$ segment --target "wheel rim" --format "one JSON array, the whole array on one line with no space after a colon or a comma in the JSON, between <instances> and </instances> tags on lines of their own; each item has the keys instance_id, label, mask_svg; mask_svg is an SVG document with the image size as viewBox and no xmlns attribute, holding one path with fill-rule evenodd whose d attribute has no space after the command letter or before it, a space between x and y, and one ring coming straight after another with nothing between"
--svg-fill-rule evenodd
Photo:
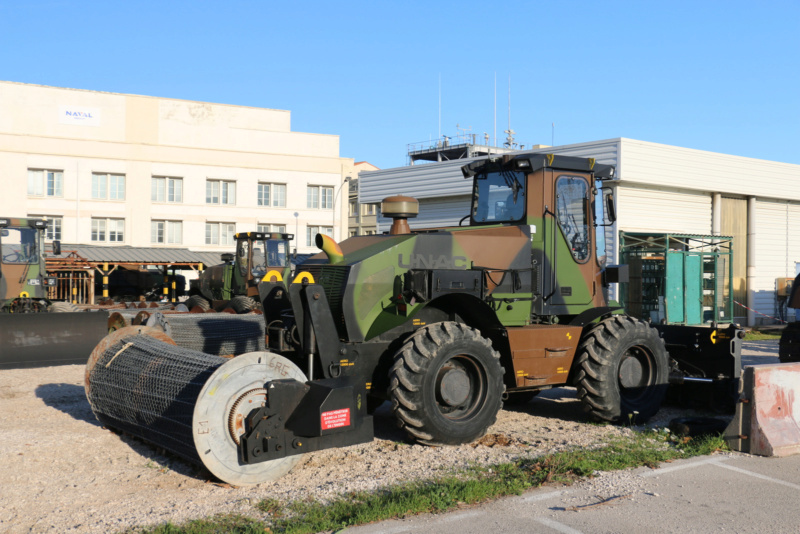
<instances>
[{"instance_id":1,"label":"wheel rim","mask_svg":"<svg viewBox=\"0 0 800 534\"><path fill-rule=\"evenodd\" d=\"M652 388L647 387L656 383L656 363L654 355L645 347L637 345L627 349L620 360L618 371L618 382L622 401L631 402L639 401L651 394Z\"/></svg>"},{"instance_id":2,"label":"wheel rim","mask_svg":"<svg viewBox=\"0 0 800 534\"><path fill-rule=\"evenodd\" d=\"M485 402L487 377L484 368L469 354L457 354L446 360L438 370L434 384L437 409L442 416L449 420L456 422L464 421L474 416Z\"/></svg>"}]
</instances>

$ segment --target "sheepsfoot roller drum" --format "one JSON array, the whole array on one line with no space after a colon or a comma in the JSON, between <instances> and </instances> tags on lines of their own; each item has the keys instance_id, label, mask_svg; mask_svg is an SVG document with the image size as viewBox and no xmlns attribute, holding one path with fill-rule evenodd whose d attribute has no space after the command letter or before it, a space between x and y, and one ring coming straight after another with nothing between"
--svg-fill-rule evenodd
<instances>
[{"instance_id":1,"label":"sheepsfoot roller drum","mask_svg":"<svg viewBox=\"0 0 800 534\"><path fill-rule=\"evenodd\" d=\"M105 425L131 434L206 468L220 480L236 485L252 485L276 479L288 472L306 451L372 440L372 418L366 415L366 394L361 388L345 384L327 385L322 381L306 385L304 372L284 357L265 351L253 352L229 359L175 346L164 333L152 328L129 327L115 332L98 345L86 366L86 393L96 418Z\"/></svg>"}]
</instances>

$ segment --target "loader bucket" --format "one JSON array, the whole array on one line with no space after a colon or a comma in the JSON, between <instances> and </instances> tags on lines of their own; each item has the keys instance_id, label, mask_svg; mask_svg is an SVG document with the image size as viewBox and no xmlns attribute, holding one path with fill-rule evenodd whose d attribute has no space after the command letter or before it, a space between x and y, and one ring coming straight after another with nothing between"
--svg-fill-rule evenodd
<instances>
[{"instance_id":1,"label":"loader bucket","mask_svg":"<svg viewBox=\"0 0 800 534\"><path fill-rule=\"evenodd\" d=\"M55 365L84 364L99 341L107 334L109 315L106 311L87 312L16 314L0 314L0 369L41 367Z\"/></svg>"}]
</instances>

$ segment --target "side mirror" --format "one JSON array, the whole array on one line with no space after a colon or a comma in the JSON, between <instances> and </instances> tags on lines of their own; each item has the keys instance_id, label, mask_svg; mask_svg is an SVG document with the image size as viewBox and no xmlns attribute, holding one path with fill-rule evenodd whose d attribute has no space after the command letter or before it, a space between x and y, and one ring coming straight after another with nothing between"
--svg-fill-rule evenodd
<instances>
[{"instance_id":1,"label":"side mirror","mask_svg":"<svg viewBox=\"0 0 800 534\"><path fill-rule=\"evenodd\" d=\"M606 205L606 213L610 223L614 223L617 219L614 198L613 194L610 190L606 194L604 190L605 203Z\"/></svg>"},{"instance_id":2,"label":"side mirror","mask_svg":"<svg viewBox=\"0 0 800 534\"><path fill-rule=\"evenodd\" d=\"M52 254L56 256L62 255L61 254L61 245L60 240L56 240L52 242Z\"/></svg>"}]
</instances>

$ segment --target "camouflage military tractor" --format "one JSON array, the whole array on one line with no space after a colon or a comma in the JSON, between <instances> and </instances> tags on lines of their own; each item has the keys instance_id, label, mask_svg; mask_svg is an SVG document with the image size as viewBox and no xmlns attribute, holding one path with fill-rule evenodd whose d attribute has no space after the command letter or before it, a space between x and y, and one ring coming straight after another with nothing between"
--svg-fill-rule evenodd
<instances>
[{"instance_id":1,"label":"camouflage military tractor","mask_svg":"<svg viewBox=\"0 0 800 534\"><path fill-rule=\"evenodd\" d=\"M0 218L0 368L30 367L83 362L88 354L106 332L107 313L74 313L78 309L70 302L54 302L48 299L48 288L56 285L57 279L46 274L44 252L44 232L47 222L42 219ZM57 241L53 243L54 254L59 254L60 245ZM40 312L67 312L54 314Z\"/></svg>"},{"instance_id":2,"label":"camouflage military tractor","mask_svg":"<svg viewBox=\"0 0 800 534\"><path fill-rule=\"evenodd\" d=\"M228 360L180 349L134 332L100 343L87 366L87 397L102 423L124 429L207 467L215 476L234 484L255 484L284 475L307 452L373 440L372 406L390 399L395 419L411 438L425 444L462 444L483 436L506 401L526 399L545 389L572 384L591 418L640 424L658 411L673 374L688 380L709 362L685 365L670 357L656 329L605 300L607 285L624 280L625 268L603 267L598 260L596 226L603 224L602 202L594 203L599 187L613 177L614 169L587 159L530 153L480 159L462 167L463 175L473 181L472 205L466 226L410 232L407 220L419 211L416 200L401 196L384 199L381 213L395 220L389 234L350 238L339 245L327 236L316 235L316 242L323 252L305 261L291 280L266 273L245 283L249 295L257 288L262 305L270 352L251 352ZM147 398L163 405L163 412L136 413L140 392L127 384L147 384ZM238 257L249 257L256 246L241 240ZM133 376L116 377L115 365ZM605 195L607 211L612 212L613 198ZM117 406L135 407L122 417Z\"/></svg>"},{"instance_id":3,"label":"camouflage military tractor","mask_svg":"<svg viewBox=\"0 0 800 534\"><path fill-rule=\"evenodd\" d=\"M46 275L44 255L42 253L43 240L41 235L46 227L46 220L36 219L2 218L0 222L0 246L2 250L0 273L0 311L15 313L32 313L46 311L50 305L47 295L47 288L56 285L57 279Z\"/></svg>"},{"instance_id":4,"label":"camouflage military tractor","mask_svg":"<svg viewBox=\"0 0 800 534\"><path fill-rule=\"evenodd\" d=\"M356 237L337 245L328 236L317 235L317 244L325 252L308 260L291 284L263 282L260 286L271 349L306 369L307 377L346 385L356 392L350 407L354 412L365 409L360 395L391 400L398 421L411 437L424 443L453 444L468 442L484 434L506 399L529 398L543 389L574 384L587 412L599 420L644 422L658 411L666 391L670 369L667 352L656 330L607 303L604 288L619 277L620 268L600 266L596 253L595 225L603 223L595 213L596 187L613 177L614 167L595 164L594 160L541 154L526 154L478 160L463 167L464 176L474 180L469 226L410 233L406 219L415 216L417 202L404 196L385 200L381 213L396 220L389 235Z\"/></svg>"},{"instance_id":5,"label":"camouflage military tractor","mask_svg":"<svg viewBox=\"0 0 800 534\"><path fill-rule=\"evenodd\" d=\"M273 279L279 281L289 278L289 241L294 238L292 234L249 232L235 234L236 244L236 254L224 253L221 258L223 263L206 269L197 280L190 281L190 296L186 303L189 308L199 307L204 310L230 308L241 314L260 307L257 285L263 280Z\"/></svg>"}]
</instances>

